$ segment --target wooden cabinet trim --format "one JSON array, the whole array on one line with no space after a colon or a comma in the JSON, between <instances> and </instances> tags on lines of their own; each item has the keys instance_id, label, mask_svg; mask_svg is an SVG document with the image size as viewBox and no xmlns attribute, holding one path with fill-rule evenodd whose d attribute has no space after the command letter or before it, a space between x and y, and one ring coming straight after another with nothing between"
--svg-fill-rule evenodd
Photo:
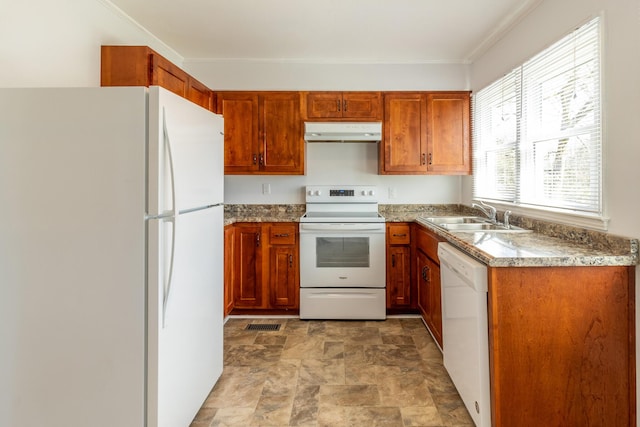
<instances>
[{"instance_id":1,"label":"wooden cabinet trim","mask_svg":"<svg viewBox=\"0 0 640 427\"><path fill-rule=\"evenodd\" d=\"M147 86L158 85L204 108L213 111L215 106L212 101L214 97L213 92L206 86L164 57L147 46L138 46L102 45L101 50L101 71L100 76L101 86Z\"/></svg>"}]
</instances>

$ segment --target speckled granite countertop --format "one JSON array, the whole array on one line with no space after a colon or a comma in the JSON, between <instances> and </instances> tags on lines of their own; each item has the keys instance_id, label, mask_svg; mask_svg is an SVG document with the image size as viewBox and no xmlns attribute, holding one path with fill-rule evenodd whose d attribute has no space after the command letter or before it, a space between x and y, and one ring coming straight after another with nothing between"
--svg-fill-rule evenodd
<instances>
[{"instance_id":1,"label":"speckled granite countertop","mask_svg":"<svg viewBox=\"0 0 640 427\"><path fill-rule=\"evenodd\" d=\"M462 205L380 205L379 210L387 222L417 222L460 249L491 267L591 266L629 266L638 264L638 240L585 229L555 224L515 215L511 215L511 224L534 231L530 233L448 232L421 220L420 217L451 215L478 215L478 211ZM298 222L305 211L305 205L237 205L225 206L225 225L237 222Z\"/></svg>"},{"instance_id":2,"label":"speckled granite countertop","mask_svg":"<svg viewBox=\"0 0 640 427\"><path fill-rule=\"evenodd\" d=\"M305 204L285 205L254 205L239 204L235 205L225 205L224 214L224 226L239 222L299 222L300 217L305 213L306 209Z\"/></svg>"}]
</instances>

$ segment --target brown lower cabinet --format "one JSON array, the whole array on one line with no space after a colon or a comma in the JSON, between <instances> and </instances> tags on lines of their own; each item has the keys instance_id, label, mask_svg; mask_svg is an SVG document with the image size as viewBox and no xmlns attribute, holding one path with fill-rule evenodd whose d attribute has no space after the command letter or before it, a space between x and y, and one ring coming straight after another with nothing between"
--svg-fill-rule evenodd
<instances>
[{"instance_id":1,"label":"brown lower cabinet","mask_svg":"<svg viewBox=\"0 0 640 427\"><path fill-rule=\"evenodd\" d=\"M234 243L231 269L232 279L228 282L233 294L231 311L254 310L299 310L299 286L298 229L296 223L238 223L233 226L233 239Z\"/></svg>"},{"instance_id":2,"label":"brown lower cabinet","mask_svg":"<svg viewBox=\"0 0 640 427\"><path fill-rule=\"evenodd\" d=\"M229 314L233 308L233 290L234 272L233 265L234 267L235 241L235 233L234 235L235 227L232 225L227 225L224 229L224 305L223 309L225 317Z\"/></svg>"},{"instance_id":3,"label":"brown lower cabinet","mask_svg":"<svg viewBox=\"0 0 640 427\"><path fill-rule=\"evenodd\" d=\"M440 266L437 254L437 247L440 240L437 236L421 226L416 226L415 233L415 265L416 267L415 280L417 284L417 304L424 321L433 336L441 348L443 347L442 334L442 312L441 295Z\"/></svg>"},{"instance_id":4,"label":"brown lower cabinet","mask_svg":"<svg viewBox=\"0 0 640 427\"><path fill-rule=\"evenodd\" d=\"M635 367L635 288L634 267L521 267L517 268L489 268L488 310L489 314L489 343L493 426L523 426L636 426Z\"/></svg>"},{"instance_id":5,"label":"brown lower cabinet","mask_svg":"<svg viewBox=\"0 0 640 427\"><path fill-rule=\"evenodd\" d=\"M387 278L386 289L387 294L386 299L386 307L389 312L402 311L415 307L415 300L414 291L411 280L411 228L409 223L386 223L386 274Z\"/></svg>"}]
</instances>

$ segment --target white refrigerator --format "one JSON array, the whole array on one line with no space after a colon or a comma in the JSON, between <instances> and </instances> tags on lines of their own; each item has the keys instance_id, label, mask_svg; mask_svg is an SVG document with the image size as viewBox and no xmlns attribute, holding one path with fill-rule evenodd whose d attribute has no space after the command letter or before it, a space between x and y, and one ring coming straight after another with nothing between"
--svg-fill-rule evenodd
<instances>
[{"instance_id":1,"label":"white refrigerator","mask_svg":"<svg viewBox=\"0 0 640 427\"><path fill-rule=\"evenodd\" d=\"M25 427L187 427L221 374L223 345L223 118L158 87L115 87L111 88L60 88L0 89L0 426Z\"/></svg>"}]
</instances>

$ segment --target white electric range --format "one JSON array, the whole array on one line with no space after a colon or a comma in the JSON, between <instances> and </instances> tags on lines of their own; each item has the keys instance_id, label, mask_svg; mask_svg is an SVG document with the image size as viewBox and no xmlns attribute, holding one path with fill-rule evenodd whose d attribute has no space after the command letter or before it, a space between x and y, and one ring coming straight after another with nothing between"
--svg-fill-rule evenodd
<instances>
[{"instance_id":1,"label":"white electric range","mask_svg":"<svg viewBox=\"0 0 640 427\"><path fill-rule=\"evenodd\" d=\"M385 232L385 220L378 212L377 188L373 186L323 185L306 187L306 212L300 219L300 319L386 319Z\"/></svg>"}]
</instances>

